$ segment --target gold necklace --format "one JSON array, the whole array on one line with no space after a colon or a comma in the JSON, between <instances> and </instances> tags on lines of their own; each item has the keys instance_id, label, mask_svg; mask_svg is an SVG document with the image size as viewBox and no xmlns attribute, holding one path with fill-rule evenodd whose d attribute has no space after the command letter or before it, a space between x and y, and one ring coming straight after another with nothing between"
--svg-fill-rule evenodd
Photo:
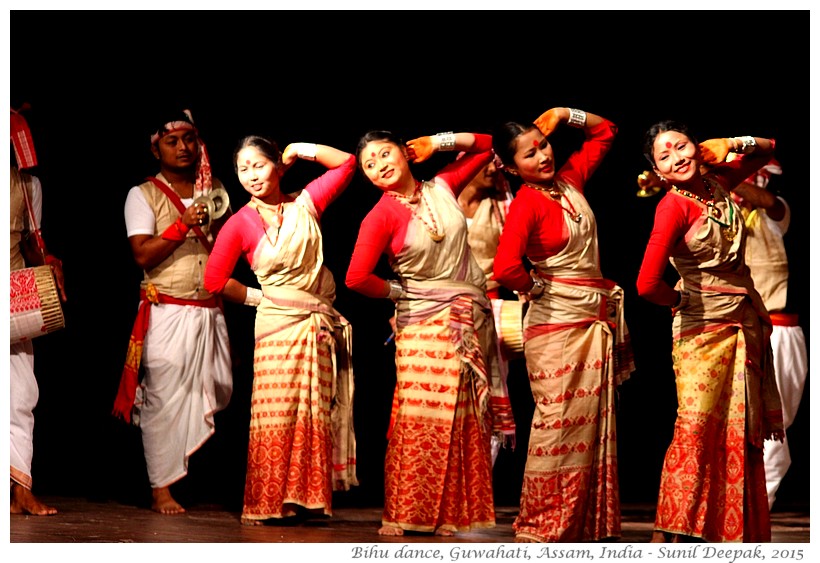
<instances>
[{"instance_id":1,"label":"gold necklace","mask_svg":"<svg viewBox=\"0 0 820 563\"><path fill-rule=\"evenodd\" d=\"M432 209L425 196L424 190L421 189L421 182L417 181L413 194L409 198L391 191L385 192L388 195L392 197L411 211L411 215L421 221L431 239L437 243L442 241L446 235L439 233L439 229ZM418 202L422 202L429 212L431 224L427 222L419 209L421 206Z\"/></svg>"},{"instance_id":2,"label":"gold necklace","mask_svg":"<svg viewBox=\"0 0 820 563\"><path fill-rule=\"evenodd\" d=\"M721 232L726 240L732 242L736 236L738 231L733 228L733 207L731 202L727 202L729 213L728 223L721 222L722 213L715 205L713 191L711 185L703 178L704 186L711 199L707 200L693 193L673 185L672 188L682 196L695 200L703 204L707 209L707 218L717 223L721 228Z\"/></svg>"},{"instance_id":3,"label":"gold necklace","mask_svg":"<svg viewBox=\"0 0 820 563\"><path fill-rule=\"evenodd\" d=\"M559 200L562 196L562 192L553 185L551 185L547 188L527 182L525 182L525 185L539 191L547 193L554 199Z\"/></svg>"},{"instance_id":4,"label":"gold necklace","mask_svg":"<svg viewBox=\"0 0 820 563\"><path fill-rule=\"evenodd\" d=\"M276 240L271 240L268 234L268 230L270 226L264 218L258 205L254 205L261 222L264 234L272 246L275 246L279 236L283 222L283 206L284 202L280 202L273 211L275 223L277 229L276 234Z\"/></svg>"},{"instance_id":5,"label":"gold necklace","mask_svg":"<svg viewBox=\"0 0 820 563\"><path fill-rule=\"evenodd\" d=\"M580 223L582 216L581 212L577 212L572 204L563 192L558 190L553 186L546 188L525 182L526 185L534 189L548 194L570 217L575 223ZM563 198L569 206L569 209L559 202Z\"/></svg>"}]
</instances>

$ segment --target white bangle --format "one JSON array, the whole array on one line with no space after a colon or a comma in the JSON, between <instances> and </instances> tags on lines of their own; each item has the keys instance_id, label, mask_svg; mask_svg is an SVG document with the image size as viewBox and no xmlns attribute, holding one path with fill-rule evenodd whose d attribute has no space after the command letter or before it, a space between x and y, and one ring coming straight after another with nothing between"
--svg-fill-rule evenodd
<instances>
[{"instance_id":1,"label":"white bangle","mask_svg":"<svg viewBox=\"0 0 820 563\"><path fill-rule=\"evenodd\" d=\"M568 125L579 128L585 127L586 123L586 112L578 109L572 108L568 108L570 115L568 122L567 121Z\"/></svg>"},{"instance_id":2,"label":"white bangle","mask_svg":"<svg viewBox=\"0 0 820 563\"><path fill-rule=\"evenodd\" d=\"M404 291L399 281L395 280L387 280L390 288L387 298L395 301L403 295Z\"/></svg>"},{"instance_id":3,"label":"white bangle","mask_svg":"<svg viewBox=\"0 0 820 563\"><path fill-rule=\"evenodd\" d=\"M748 154L754 151L756 147L756 141L754 137L750 136L744 136L742 137L735 137L736 145L734 152L738 154Z\"/></svg>"},{"instance_id":4,"label":"white bangle","mask_svg":"<svg viewBox=\"0 0 820 563\"><path fill-rule=\"evenodd\" d=\"M298 158L314 161L316 160L317 144L311 143L301 143L293 143L297 153Z\"/></svg>"},{"instance_id":5,"label":"white bangle","mask_svg":"<svg viewBox=\"0 0 820 563\"><path fill-rule=\"evenodd\" d=\"M455 149L456 138L454 132L441 132L443 133L438 133L432 136L433 145L436 150L443 151L451 151Z\"/></svg>"},{"instance_id":6,"label":"white bangle","mask_svg":"<svg viewBox=\"0 0 820 563\"><path fill-rule=\"evenodd\" d=\"M258 306L261 302L263 295L262 290L258 288L246 287L246 296L243 304L250 306Z\"/></svg>"}]
</instances>

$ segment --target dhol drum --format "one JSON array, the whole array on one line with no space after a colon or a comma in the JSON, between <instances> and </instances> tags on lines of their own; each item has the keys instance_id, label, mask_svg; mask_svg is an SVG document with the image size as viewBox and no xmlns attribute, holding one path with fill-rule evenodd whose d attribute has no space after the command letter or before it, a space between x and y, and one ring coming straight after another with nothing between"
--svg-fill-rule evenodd
<instances>
[{"instance_id":1,"label":"dhol drum","mask_svg":"<svg viewBox=\"0 0 820 563\"><path fill-rule=\"evenodd\" d=\"M494 313L502 353L505 359L510 359L523 357L524 353L523 332L523 317L525 308L525 304L521 301L515 300L493 299L493 305Z\"/></svg>"},{"instance_id":2,"label":"dhol drum","mask_svg":"<svg viewBox=\"0 0 820 563\"><path fill-rule=\"evenodd\" d=\"M50 266L45 265L17 270L10 272L10 340L12 344L25 341L64 328L65 322L57 286Z\"/></svg>"}]
</instances>

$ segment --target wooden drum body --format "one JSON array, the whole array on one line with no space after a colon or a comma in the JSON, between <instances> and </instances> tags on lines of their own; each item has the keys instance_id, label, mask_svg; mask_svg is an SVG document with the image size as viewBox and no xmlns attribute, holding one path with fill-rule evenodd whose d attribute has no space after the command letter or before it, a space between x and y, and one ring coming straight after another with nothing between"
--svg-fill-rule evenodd
<instances>
[{"instance_id":1,"label":"wooden drum body","mask_svg":"<svg viewBox=\"0 0 820 563\"><path fill-rule=\"evenodd\" d=\"M514 300L502 300L493 300L493 306L501 351L505 359L510 359L523 357L524 353L523 330L523 317L525 305L522 301Z\"/></svg>"},{"instance_id":2,"label":"wooden drum body","mask_svg":"<svg viewBox=\"0 0 820 563\"><path fill-rule=\"evenodd\" d=\"M10 343L22 342L64 328L65 323L57 286L50 266L45 265L10 271Z\"/></svg>"}]
</instances>

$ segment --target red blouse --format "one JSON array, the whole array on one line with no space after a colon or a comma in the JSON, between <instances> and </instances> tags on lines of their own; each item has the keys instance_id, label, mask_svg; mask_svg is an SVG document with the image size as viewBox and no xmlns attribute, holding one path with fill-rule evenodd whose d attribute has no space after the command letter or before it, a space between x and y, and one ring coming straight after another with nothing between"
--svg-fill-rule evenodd
<instances>
[{"instance_id":1,"label":"red blouse","mask_svg":"<svg viewBox=\"0 0 820 563\"><path fill-rule=\"evenodd\" d=\"M704 208L693 200L678 196L670 192L663 197L656 208L654 223L636 282L638 295L658 305L673 306L678 302L679 296L678 292L663 280L665 270L669 264L669 260L679 245L683 244L685 235L704 215ZM708 172L706 176L716 181L728 192L769 160L770 154L758 155L753 154L743 158L720 164ZM680 252L686 252L685 248L681 248Z\"/></svg>"},{"instance_id":2,"label":"red blouse","mask_svg":"<svg viewBox=\"0 0 820 563\"><path fill-rule=\"evenodd\" d=\"M564 217L565 212L561 205L566 205L565 200L553 200L537 190L523 184L512 202L499 243L497 254L494 261L494 278L501 284L513 291L528 291L532 284L530 276L524 265L522 258L526 255L530 260L539 261L556 254L565 247L569 239L569 233ZM585 130L586 139L578 151L574 152L556 174L555 182L569 184L582 193L585 185L613 144L617 129L616 125L604 118L601 123Z\"/></svg>"},{"instance_id":3,"label":"red blouse","mask_svg":"<svg viewBox=\"0 0 820 563\"><path fill-rule=\"evenodd\" d=\"M377 298L384 297L385 280L373 273L382 254L386 254L392 262L405 243L407 226L412 218L411 211L385 192L362 222L351 258L345 281L347 287L367 296ZM475 134L475 143L470 154L448 164L436 175L436 179L448 186L456 197L478 172L484 166L492 159L492 136L484 134Z\"/></svg>"},{"instance_id":4,"label":"red blouse","mask_svg":"<svg viewBox=\"0 0 820 563\"><path fill-rule=\"evenodd\" d=\"M254 253L259 242L264 236L264 231L257 212L246 204L238 212L231 216L219 232L205 270L204 285L208 291L215 294L220 293L231 276L241 254L247 261L251 265ZM356 171L356 160L353 154L338 167L327 170L324 174L310 182L304 189L310 196L318 217L320 217L330 203L349 185Z\"/></svg>"}]
</instances>

